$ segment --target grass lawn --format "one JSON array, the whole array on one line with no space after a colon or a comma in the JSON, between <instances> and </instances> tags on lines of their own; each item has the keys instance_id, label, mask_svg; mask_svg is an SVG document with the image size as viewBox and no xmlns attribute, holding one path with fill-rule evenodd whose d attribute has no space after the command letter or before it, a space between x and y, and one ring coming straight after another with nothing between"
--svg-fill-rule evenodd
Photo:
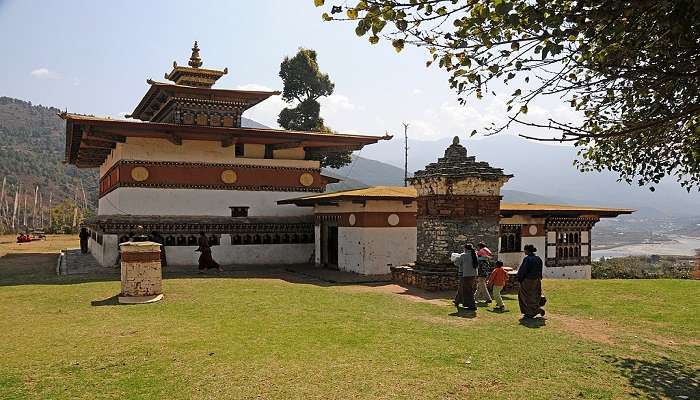
<instances>
[{"instance_id":1,"label":"grass lawn","mask_svg":"<svg viewBox=\"0 0 700 400\"><path fill-rule=\"evenodd\" d=\"M700 281L657 280L635 281L544 281L544 287L549 299L547 320L540 324L520 325L516 297L510 294L506 304L512 312L497 314L481 308L476 318L457 317L448 302L436 302L390 293L378 287L327 285L308 280L300 282L283 273L271 273L269 278L246 278L232 274L219 277L175 277L164 281L165 301L142 306L118 306L107 300L119 292L119 281L51 276L52 265L37 251L25 252L39 258L29 274L12 264L13 250L0 258L0 399L192 398L199 399L243 398L378 398L441 399L456 398L567 399L677 398L700 399Z\"/></svg>"}]
</instances>

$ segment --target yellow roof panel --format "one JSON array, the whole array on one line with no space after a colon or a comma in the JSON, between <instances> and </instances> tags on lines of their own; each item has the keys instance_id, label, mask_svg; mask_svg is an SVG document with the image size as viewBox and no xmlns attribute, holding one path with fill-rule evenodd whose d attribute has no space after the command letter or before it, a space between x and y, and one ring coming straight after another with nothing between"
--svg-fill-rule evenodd
<instances>
[{"instance_id":1,"label":"yellow roof panel","mask_svg":"<svg viewBox=\"0 0 700 400\"><path fill-rule=\"evenodd\" d=\"M320 194L299 198L279 201L278 204L295 204L299 206L310 206L317 203L344 200L361 200L365 199L384 200L405 200L414 199L418 196L414 187L377 186L367 188ZM637 210L629 209L596 207L576 205L529 203L517 203L501 202L500 207L502 215L527 214L541 214L566 215L570 214L577 215L594 214L603 217L611 217L623 214L630 214Z\"/></svg>"}]
</instances>

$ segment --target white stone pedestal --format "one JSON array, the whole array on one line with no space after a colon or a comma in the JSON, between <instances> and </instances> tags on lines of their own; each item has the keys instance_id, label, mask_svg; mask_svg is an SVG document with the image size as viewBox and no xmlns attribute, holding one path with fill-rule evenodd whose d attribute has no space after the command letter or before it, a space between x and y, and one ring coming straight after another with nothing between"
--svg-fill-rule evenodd
<instances>
[{"instance_id":1,"label":"white stone pedestal","mask_svg":"<svg viewBox=\"0 0 700 400\"><path fill-rule=\"evenodd\" d=\"M139 304L155 302L163 299L162 288L162 275L160 253L160 244L153 242L144 241L146 242L128 242L120 244L121 262L121 293L118 299L120 304Z\"/></svg>"}]
</instances>

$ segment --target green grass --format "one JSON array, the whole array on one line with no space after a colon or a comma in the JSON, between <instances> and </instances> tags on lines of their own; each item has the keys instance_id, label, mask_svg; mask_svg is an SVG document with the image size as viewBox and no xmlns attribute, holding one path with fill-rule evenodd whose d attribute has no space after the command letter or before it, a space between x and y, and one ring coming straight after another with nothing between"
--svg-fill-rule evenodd
<instances>
[{"instance_id":1,"label":"green grass","mask_svg":"<svg viewBox=\"0 0 700 400\"><path fill-rule=\"evenodd\" d=\"M164 282L165 300L156 304L136 306L91 306L91 301L107 299L119 292L119 282L83 282L52 278L31 285L9 280L0 289L0 399L180 398L184 399L257 398L379 398L444 399L448 398L585 399L629 398L635 394L645 398L675 398L679 395L698 396L700 376L700 282L668 280L620 281L545 281L549 315L544 327L519 325L516 296L508 296L509 313L497 314L482 308L474 319L452 316L450 304L436 305L374 290L288 282L278 279L197 278L169 279Z\"/></svg>"}]
</instances>

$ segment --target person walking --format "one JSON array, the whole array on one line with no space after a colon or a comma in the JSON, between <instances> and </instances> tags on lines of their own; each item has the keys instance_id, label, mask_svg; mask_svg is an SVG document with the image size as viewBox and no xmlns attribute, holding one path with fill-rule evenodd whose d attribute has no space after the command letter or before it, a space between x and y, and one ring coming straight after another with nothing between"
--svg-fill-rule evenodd
<instances>
[{"instance_id":1,"label":"person walking","mask_svg":"<svg viewBox=\"0 0 700 400\"><path fill-rule=\"evenodd\" d=\"M88 231L85 227L81 227L80 230L79 234L80 244L81 253L84 254L88 253L88 240L90 236L90 235Z\"/></svg>"},{"instance_id":2,"label":"person walking","mask_svg":"<svg viewBox=\"0 0 700 400\"><path fill-rule=\"evenodd\" d=\"M216 268L219 272L223 272L223 268L212 258L212 253L210 244L204 232L200 232L200 235L198 239L198 247L195 251L202 252L198 260L200 274L207 270L212 268Z\"/></svg>"},{"instance_id":3,"label":"person walking","mask_svg":"<svg viewBox=\"0 0 700 400\"><path fill-rule=\"evenodd\" d=\"M458 269L458 275L459 283L456 295L454 301L455 306L459 309L461 303L467 310L476 310L476 304L474 298L474 291L475 283L478 267L478 260L472 244L464 244L464 251L454 262Z\"/></svg>"},{"instance_id":4,"label":"person walking","mask_svg":"<svg viewBox=\"0 0 700 400\"><path fill-rule=\"evenodd\" d=\"M533 318L537 315L545 316L545 310L540 306L540 302L542 291L541 286L543 262L541 258L535 254L537 251L536 247L532 245L525 245L524 250L526 255L517 271L517 277L519 284L518 300L521 313L527 318Z\"/></svg>"},{"instance_id":5,"label":"person walking","mask_svg":"<svg viewBox=\"0 0 700 400\"><path fill-rule=\"evenodd\" d=\"M502 289L504 288L507 282L508 278L507 272L503 269L503 265L504 265L502 261L496 261L495 266L488 279L488 284L493 286L492 292L493 294L493 298L496 302L496 306L494 307L494 311L505 311L505 306L501 294Z\"/></svg>"},{"instance_id":6,"label":"person walking","mask_svg":"<svg viewBox=\"0 0 700 400\"><path fill-rule=\"evenodd\" d=\"M476 291L474 296L476 301L484 302L489 305L492 301L487 285L487 281L491 271L491 259L493 254L483 241L477 244L478 249L476 253L478 262L478 276L476 282Z\"/></svg>"}]
</instances>

